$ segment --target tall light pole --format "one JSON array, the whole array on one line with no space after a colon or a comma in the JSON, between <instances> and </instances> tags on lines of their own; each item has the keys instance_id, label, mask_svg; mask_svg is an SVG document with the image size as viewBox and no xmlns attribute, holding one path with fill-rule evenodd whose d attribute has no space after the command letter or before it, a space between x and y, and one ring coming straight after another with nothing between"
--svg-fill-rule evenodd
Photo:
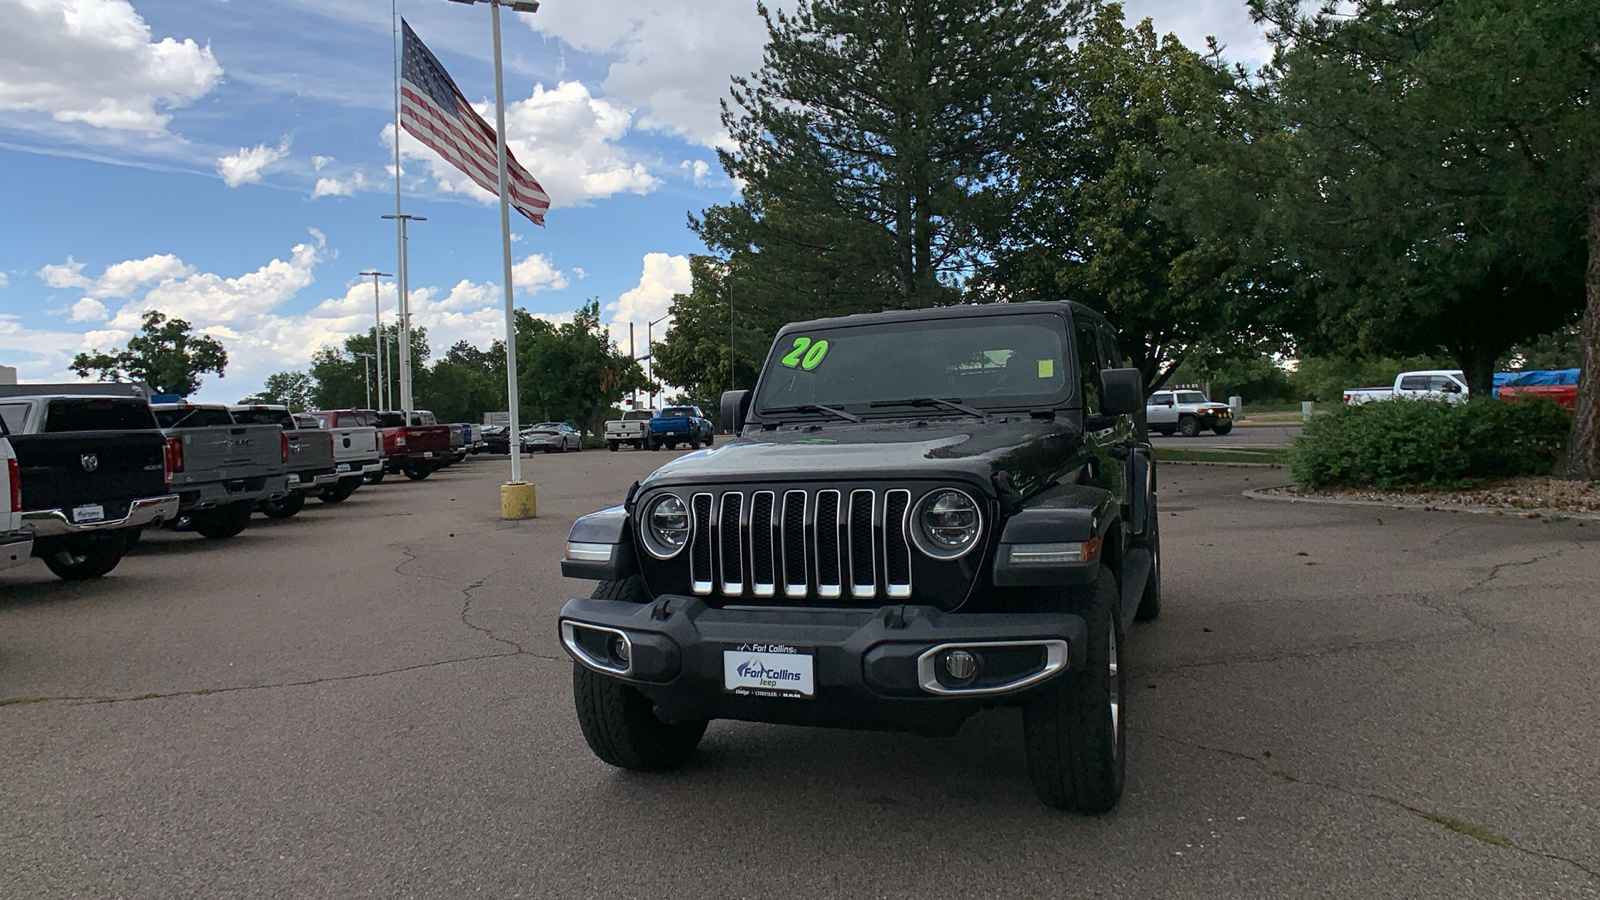
<instances>
[{"instance_id":1,"label":"tall light pole","mask_svg":"<svg viewBox=\"0 0 1600 900\"><path fill-rule=\"evenodd\" d=\"M375 313L374 338L374 351L377 356L377 374L379 385L377 394L378 410L385 409L384 389L386 384L385 365L384 337L381 318L381 299L379 281L380 277L394 277L389 273L383 273L376 270L367 270L360 273L363 277L372 277L374 285L374 309Z\"/></svg>"},{"instance_id":2,"label":"tall light pole","mask_svg":"<svg viewBox=\"0 0 1600 900\"><path fill-rule=\"evenodd\" d=\"M363 360L364 380L366 391L366 404L368 409L372 408L372 390L370 366L370 362L375 358L374 354L358 352L355 355Z\"/></svg>"},{"instance_id":3,"label":"tall light pole","mask_svg":"<svg viewBox=\"0 0 1600 900\"><path fill-rule=\"evenodd\" d=\"M426 221L426 217L403 214L382 215L383 219L397 220L399 237L398 294L398 335L397 344L399 348L399 377L400 407L402 411L409 413L413 406L412 383L412 364L410 348L408 232L408 221Z\"/></svg>"},{"instance_id":4,"label":"tall light pole","mask_svg":"<svg viewBox=\"0 0 1600 900\"><path fill-rule=\"evenodd\" d=\"M654 325L666 320L672 314L668 314L647 323L647 353L644 358L647 363L646 375L648 380L653 378L653 347L652 330ZM655 393L652 391L647 393L649 407L654 408Z\"/></svg>"},{"instance_id":5,"label":"tall light pole","mask_svg":"<svg viewBox=\"0 0 1600 900\"><path fill-rule=\"evenodd\" d=\"M494 77L496 96L496 143L500 213L502 230L503 271L507 364L508 402L511 440L520 441L520 429L512 271L513 267L509 225L509 183L506 144L505 112L500 17L500 7L507 4L514 12L535 14L541 6L538 0L483 0L491 5ZM514 445L511 454L511 484L522 484L520 449ZM456 0L469 5L481 0Z\"/></svg>"}]
</instances>

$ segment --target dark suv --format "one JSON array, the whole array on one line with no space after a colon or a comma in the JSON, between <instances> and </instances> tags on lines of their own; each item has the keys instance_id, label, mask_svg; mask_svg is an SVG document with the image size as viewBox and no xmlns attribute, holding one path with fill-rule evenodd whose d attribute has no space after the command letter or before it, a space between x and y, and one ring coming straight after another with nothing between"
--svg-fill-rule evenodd
<instances>
[{"instance_id":1,"label":"dark suv","mask_svg":"<svg viewBox=\"0 0 1600 900\"><path fill-rule=\"evenodd\" d=\"M606 763L634 770L665 770L686 762L712 718L952 734L974 711L1003 704L1022 708L1029 773L1038 797L1050 806L1084 812L1109 811L1123 791L1126 720L1120 651L1126 626L1160 614L1160 556L1153 461L1138 420L1145 403L1138 370L1123 368L1113 329L1100 315L1074 303L1020 303L883 313L792 324L778 334L755 390L725 393L722 413L738 440L674 460L631 488L623 504L579 519L571 530L563 574L602 582L589 599L569 600L559 616L562 643L575 660L574 687L579 723L592 750Z\"/></svg>"}]
</instances>

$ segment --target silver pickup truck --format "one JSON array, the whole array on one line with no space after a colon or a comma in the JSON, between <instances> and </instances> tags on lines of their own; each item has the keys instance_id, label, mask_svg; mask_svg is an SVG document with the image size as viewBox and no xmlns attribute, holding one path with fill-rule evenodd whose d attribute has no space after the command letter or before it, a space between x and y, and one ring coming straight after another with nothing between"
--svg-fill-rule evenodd
<instances>
[{"instance_id":1,"label":"silver pickup truck","mask_svg":"<svg viewBox=\"0 0 1600 900\"><path fill-rule=\"evenodd\" d=\"M370 484L382 479L385 465L385 456L379 431L375 426L377 420L375 412L368 410L344 410L320 411L297 414L297 418L311 417L320 427L328 430L332 438L336 471L340 477L338 483L321 491L318 498L327 503L339 503L346 499L363 484Z\"/></svg>"},{"instance_id":2,"label":"silver pickup truck","mask_svg":"<svg viewBox=\"0 0 1600 900\"><path fill-rule=\"evenodd\" d=\"M180 497L180 519L206 538L224 538L236 535L248 526L252 512L262 500L281 500L290 494L287 476L291 442L278 425L238 425L225 404L171 404L151 404L159 424L169 440L171 488Z\"/></svg>"},{"instance_id":3,"label":"silver pickup truck","mask_svg":"<svg viewBox=\"0 0 1600 900\"><path fill-rule=\"evenodd\" d=\"M311 492L335 487L340 479L336 467L333 441L329 432L311 418L301 419L293 414L284 405L255 404L229 406L236 425L275 425L282 428L289 441L289 457L287 463L287 480L290 493L282 499L263 499L258 506L259 511L272 518L285 519L293 517L300 511Z\"/></svg>"}]
</instances>

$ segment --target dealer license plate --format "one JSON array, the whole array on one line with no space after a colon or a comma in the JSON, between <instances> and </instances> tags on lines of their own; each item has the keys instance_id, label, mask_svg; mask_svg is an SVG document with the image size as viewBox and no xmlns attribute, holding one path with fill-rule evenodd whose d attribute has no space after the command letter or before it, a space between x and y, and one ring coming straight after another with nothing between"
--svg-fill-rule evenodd
<instances>
[{"instance_id":1,"label":"dealer license plate","mask_svg":"<svg viewBox=\"0 0 1600 900\"><path fill-rule=\"evenodd\" d=\"M723 651L725 692L750 696L814 698L814 658L810 649L781 644L747 643Z\"/></svg>"},{"instance_id":2,"label":"dealer license plate","mask_svg":"<svg viewBox=\"0 0 1600 900\"><path fill-rule=\"evenodd\" d=\"M289 473L287 476L287 484L291 486L301 484L301 477L296 473Z\"/></svg>"},{"instance_id":3,"label":"dealer license plate","mask_svg":"<svg viewBox=\"0 0 1600 900\"><path fill-rule=\"evenodd\" d=\"M340 463L332 468L336 472L346 472L350 471L350 463Z\"/></svg>"},{"instance_id":4,"label":"dealer license plate","mask_svg":"<svg viewBox=\"0 0 1600 900\"><path fill-rule=\"evenodd\" d=\"M424 458L434 458L434 452L432 451L424 451Z\"/></svg>"},{"instance_id":5,"label":"dealer license plate","mask_svg":"<svg viewBox=\"0 0 1600 900\"><path fill-rule=\"evenodd\" d=\"M106 518L103 506L99 504L87 504L76 507L72 510L72 518L75 523L82 524L102 521Z\"/></svg>"}]
</instances>

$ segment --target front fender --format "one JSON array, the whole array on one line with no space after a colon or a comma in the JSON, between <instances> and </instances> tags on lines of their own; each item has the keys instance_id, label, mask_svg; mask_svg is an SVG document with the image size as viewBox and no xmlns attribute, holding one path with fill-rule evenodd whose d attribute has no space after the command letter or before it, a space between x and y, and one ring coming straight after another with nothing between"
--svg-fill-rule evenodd
<instances>
[{"instance_id":1,"label":"front fender","mask_svg":"<svg viewBox=\"0 0 1600 900\"><path fill-rule=\"evenodd\" d=\"M1100 548L1117 519L1117 500L1108 490L1082 485L1065 485L1046 492L1026 502L1009 517L1001 534L993 572L993 583L998 586L1031 586L1093 583L1100 564ZM1031 561L1012 557L1018 547L1039 557L1048 547L1057 549L1056 558Z\"/></svg>"},{"instance_id":2,"label":"front fender","mask_svg":"<svg viewBox=\"0 0 1600 900\"><path fill-rule=\"evenodd\" d=\"M602 581L616 581L638 573L638 567L632 539L631 518L625 506L618 505L576 519L569 533L566 552L561 562L561 572L566 577Z\"/></svg>"}]
</instances>

